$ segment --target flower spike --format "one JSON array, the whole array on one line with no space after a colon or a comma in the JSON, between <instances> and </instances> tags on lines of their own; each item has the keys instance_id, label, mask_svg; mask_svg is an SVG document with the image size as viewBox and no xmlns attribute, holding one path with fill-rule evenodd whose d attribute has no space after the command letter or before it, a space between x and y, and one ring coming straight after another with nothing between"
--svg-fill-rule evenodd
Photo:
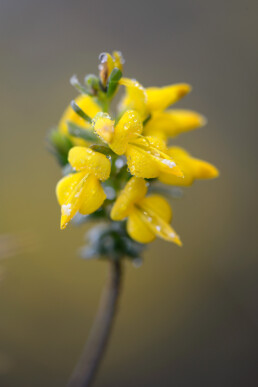
<instances>
[{"instance_id":1,"label":"flower spike","mask_svg":"<svg viewBox=\"0 0 258 387\"><path fill-rule=\"evenodd\" d=\"M94 345L86 346L86 350L69 383L75 385L90 384L100 359L103 345L107 338L117 304L121 280L121 261L125 258L130 259L136 267L142 262L141 255L146 245L157 238L182 246L181 239L171 225L173 212L170 204L161 194L171 195L171 199L179 196L174 193L182 189L161 186L164 184L183 187L192 185L195 180L204 179L213 179L219 175L217 168L208 162L193 157L183 149L171 144L172 138L205 125L206 119L197 112L172 107L191 91L191 86L186 83L181 83L160 87L143 87L137 80L128 78L123 75L123 56L118 50L110 54L105 52L100 55L99 75L88 74L84 79L84 86L80 83L76 76L71 77L71 83L80 94L65 111L58 125L49 136L50 149L62 166L62 178L58 183L56 189L57 200L61 207L61 229L65 228L71 220L78 224L90 221L101 222L87 231L87 245L81 249L81 256L86 259L95 258L103 258L110 261L111 275L101 305L100 318L96 319L97 329L92 330L92 341ZM114 97L120 87L125 92L116 109L114 105ZM86 368L84 358L92 359L93 347L93 360Z\"/></svg>"},{"instance_id":2,"label":"flower spike","mask_svg":"<svg viewBox=\"0 0 258 387\"><path fill-rule=\"evenodd\" d=\"M63 166L65 175L59 182L56 189L58 201L61 207L61 229L65 228L77 212L83 215L90 215L89 219L94 217L114 221L126 221L126 231L120 227L121 232L130 243L147 243L158 237L181 245L180 239L170 225L172 211L167 201L160 195L147 195L148 188L152 188L154 180L158 179L160 183L183 187L192 185L195 180L216 178L219 174L217 168L205 161L193 157L183 149L170 144L169 140L183 133L197 129L206 124L206 119L200 114L194 111L171 107L191 91L191 86L186 83L179 83L161 87L145 87L136 80L122 75L124 61L122 55L118 50L111 54L105 52L100 55L99 76L90 74L85 77L85 85L81 84L75 75L71 78L71 82L81 94L74 99L63 115L56 130L52 131L49 137L52 151ZM125 93L118 105L117 117L110 112L110 106L119 86L123 88ZM114 246L122 246L124 242L114 241ZM122 255L128 255L128 250L124 249ZM101 251L107 251L105 246ZM158 184L155 189L159 192Z\"/></svg>"}]
</instances>

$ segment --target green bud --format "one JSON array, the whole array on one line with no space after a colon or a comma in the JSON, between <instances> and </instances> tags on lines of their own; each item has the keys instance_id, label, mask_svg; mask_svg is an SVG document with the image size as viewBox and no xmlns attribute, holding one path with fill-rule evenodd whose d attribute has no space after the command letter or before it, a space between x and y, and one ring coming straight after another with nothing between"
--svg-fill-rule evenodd
<instances>
[{"instance_id":1,"label":"green bud","mask_svg":"<svg viewBox=\"0 0 258 387\"><path fill-rule=\"evenodd\" d=\"M95 95L99 92L100 88L100 84L99 79L96 75L92 74L90 74L86 76L84 80L86 87L90 90L93 95Z\"/></svg>"}]
</instances>

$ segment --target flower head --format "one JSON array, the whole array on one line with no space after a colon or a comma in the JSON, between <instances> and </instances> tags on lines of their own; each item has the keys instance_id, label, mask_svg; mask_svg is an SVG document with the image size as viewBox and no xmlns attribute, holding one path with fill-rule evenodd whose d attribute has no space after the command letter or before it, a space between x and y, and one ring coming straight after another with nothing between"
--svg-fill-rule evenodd
<instances>
[{"instance_id":1,"label":"flower head","mask_svg":"<svg viewBox=\"0 0 258 387\"><path fill-rule=\"evenodd\" d=\"M64 229L77 212L78 210L81 214L86 215L95 212L103 203L106 197L105 193L100 183L100 180L104 181L109 178L111 168L109 160L102 154L85 147L75 147L70 150L68 158L70 165L78 172L69 175L61 179L57 185L56 190L58 201L61 206L61 229Z\"/></svg>"},{"instance_id":2,"label":"flower head","mask_svg":"<svg viewBox=\"0 0 258 387\"><path fill-rule=\"evenodd\" d=\"M157 236L165 240L173 242L181 246L180 238L169 224L172 218L172 211L168 202L161 195L151 195L146 197L147 189L147 184L144 179L133 177L128 182L116 201L111 212L111 218L116 221L122 220L128 217L127 224L127 230L129 235L135 240L141 243L148 243L154 240Z\"/></svg>"},{"instance_id":3,"label":"flower head","mask_svg":"<svg viewBox=\"0 0 258 387\"><path fill-rule=\"evenodd\" d=\"M115 126L114 121L109 116L100 114L95 117L94 122L94 128L98 135L108 144L112 151L119 155L125 154L127 158L128 167L132 175L145 178L154 178L159 176L162 172L174 175L180 178L183 174L172 158L167 153L167 149L164 142L152 137L147 137L141 136L143 128L141 117L136 111L128 110L122 116Z\"/></svg>"}]
</instances>

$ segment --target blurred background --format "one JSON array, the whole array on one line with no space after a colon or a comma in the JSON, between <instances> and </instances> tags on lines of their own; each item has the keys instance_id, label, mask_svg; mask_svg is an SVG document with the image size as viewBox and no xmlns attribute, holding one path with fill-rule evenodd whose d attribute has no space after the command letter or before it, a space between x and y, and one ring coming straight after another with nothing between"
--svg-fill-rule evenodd
<instances>
[{"instance_id":1,"label":"blurred background","mask_svg":"<svg viewBox=\"0 0 258 387\"><path fill-rule=\"evenodd\" d=\"M108 268L106 262L81 260L78 256L78 248L83 245L84 227L70 227L64 231L59 230L60 209L56 202L55 185L60 176L60 169L45 147L46 130L57 123L64 109L76 93L68 82L73 73L82 78L85 74L97 72L98 53L120 49L126 59L125 74L138 79L144 86L186 82L193 84L193 92L176 106L197 110L209 118L205 128L181 136L175 143L185 146L193 155L213 162L221 171L220 179L208 182L199 182L184 191L184 198L173 202L175 228L185 244L182 249L162 241L155 241L145 253L143 267L135 269L129 261L125 266L125 280L120 309L112 339L96 382L95 387L168 386L250 387L258 385L257 358L258 325L257 300L257 123L258 3L253 0L208 1L202 0L99 1L1 0L0 5L0 107L1 139L0 143L1 173L0 208L1 259L0 302L0 387L64 386L82 349L94 317Z\"/></svg>"}]
</instances>

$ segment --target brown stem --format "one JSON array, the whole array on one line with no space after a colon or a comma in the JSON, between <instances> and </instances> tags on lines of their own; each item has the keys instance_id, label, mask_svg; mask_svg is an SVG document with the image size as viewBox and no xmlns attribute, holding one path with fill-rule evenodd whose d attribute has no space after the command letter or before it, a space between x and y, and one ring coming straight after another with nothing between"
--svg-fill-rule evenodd
<instances>
[{"instance_id":1,"label":"brown stem","mask_svg":"<svg viewBox=\"0 0 258 387\"><path fill-rule=\"evenodd\" d=\"M88 341L87 341L81 357L78 362L68 383L68 387L88 387L92 383L104 354L111 332L118 303L118 299L121 288L122 270L120 261L110 261L110 274L100 302L100 306L91 331Z\"/></svg>"}]
</instances>

